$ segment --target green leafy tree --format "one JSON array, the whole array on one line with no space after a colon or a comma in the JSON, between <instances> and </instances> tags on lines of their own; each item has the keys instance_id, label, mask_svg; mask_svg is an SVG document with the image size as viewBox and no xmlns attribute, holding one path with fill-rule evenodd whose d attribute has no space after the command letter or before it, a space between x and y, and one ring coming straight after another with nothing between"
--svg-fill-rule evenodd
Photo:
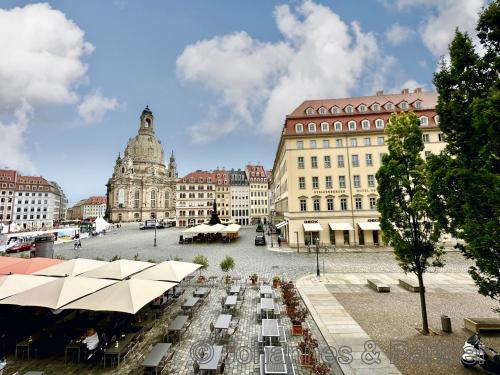
<instances>
[{"instance_id":1,"label":"green leafy tree","mask_svg":"<svg viewBox=\"0 0 500 375\"><path fill-rule=\"evenodd\" d=\"M442 266L443 249L437 245L441 232L440 224L435 222L432 216L432 203L428 198L428 182L429 176L425 161L421 157L424 147L423 136L418 117L413 112L408 113L392 114L386 129L388 149L389 153L383 157L382 165L376 175L379 195L378 208L381 215L380 222L381 228L389 245L393 247L396 258L405 273L413 273L417 276L419 284L422 319L422 333L429 334L423 276L430 266Z\"/></svg>"},{"instance_id":2,"label":"green leafy tree","mask_svg":"<svg viewBox=\"0 0 500 375\"><path fill-rule=\"evenodd\" d=\"M208 267L209 266L208 259L206 256L202 255L198 255L193 259L193 263L201 265L200 270L200 274L202 270L206 270Z\"/></svg>"},{"instance_id":3,"label":"green leafy tree","mask_svg":"<svg viewBox=\"0 0 500 375\"><path fill-rule=\"evenodd\" d=\"M500 100L500 2L497 0L490 3L481 15L476 29L478 38L482 47L482 52L478 55L469 36L457 30L449 49L449 62L443 61L440 71L435 74L434 83L439 94L437 109L439 117L439 126L444 134L447 146L443 153L430 158L429 163L433 175L430 193L436 202L434 206L440 222L452 235L460 240L457 246L467 258L475 260L475 264L468 270L482 294L500 301L500 245L499 240L500 178L499 174L500 126L499 116Z\"/></svg>"}]
</instances>

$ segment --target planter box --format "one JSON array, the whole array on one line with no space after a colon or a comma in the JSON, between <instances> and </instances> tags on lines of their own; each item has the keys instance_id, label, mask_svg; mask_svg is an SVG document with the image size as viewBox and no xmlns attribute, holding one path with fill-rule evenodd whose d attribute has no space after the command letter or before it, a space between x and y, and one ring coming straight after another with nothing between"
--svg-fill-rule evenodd
<instances>
[{"instance_id":1,"label":"planter box","mask_svg":"<svg viewBox=\"0 0 500 375\"><path fill-rule=\"evenodd\" d=\"M314 354L302 354L302 352L299 356L299 363L301 367L309 368L313 368L314 366L316 361L314 357Z\"/></svg>"},{"instance_id":2,"label":"planter box","mask_svg":"<svg viewBox=\"0 0 500 375\"><path fill-rule=\"evenodd\" d=\"M280 287L280 281L273 281L273 288L275 288L275 289Z\"/></svg>"},{"instance_id":3,"label":"planter box","mask_svg":"<svg viewBox=\"0 0 500 375\"><path fill-rule=\"evenodd\" d=\"M292 335L295 336L302 336L303 332L303 329L302 324L298 325L292 324Z\"/></svg>"}]
</instances>

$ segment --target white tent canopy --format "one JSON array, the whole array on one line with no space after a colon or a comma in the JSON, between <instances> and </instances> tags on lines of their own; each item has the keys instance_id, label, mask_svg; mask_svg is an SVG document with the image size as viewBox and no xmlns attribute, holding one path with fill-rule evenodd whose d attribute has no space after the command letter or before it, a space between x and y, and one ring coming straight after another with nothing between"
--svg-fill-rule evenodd
<instances>
[{"instance_id":1,"label":"white tent canopy","mask_svg":"<svg viewBox=\"0 0 500 375\"><path fill-rule=\"evenodd\" d=\"M68 276L76 276L86 272L100 267L104 265L108 264L108 262L89 259L78 258L76 259L72 259L65 262L54 265L38 271L34 272L33 275L57 276L61 277Z\"/></svg>"},{"instance_id":2,"label":"white tent canopy","mask_svg":"<svg viewBox=\"0 0 500 375\"><path fill-rule=\"evenodd\" d=\"M186 262L172 261L166 261L140 272L136 274L131 277L133 279L140 279L149 280L166 281L179 282L183 280L186 276L192 273L201 267L201 265L193 263Z\"/></svg>"},{"instance_id":3,"label":"white tent canopy","mask_svg":"<svg viewBox=\"0 0 500 375\"><path fill-rule=\"evenodd\" d=\"M58 309L65 305L82 297L90 294L117 282L113 280L93 279L79 277L66 277L59 278L11 296L0 301L0 304L9 304L23 306L31 306L44 307L54 309Z\"/></svg>"},{"instance_id":4,"label":"white tent canopy","mask_svg":"<svg viewBox=\"0 0 500 375\"><path fill-rule=\"evenodd\" d=\"M103 231L108 229L110 226L110 224L103 218L101 217L99 217L94 220L95 225L95 229L97 233L99 233Z\"/></svg>"},{"instance_id":5,"label":"white tent canopy","mask_svg":"<svg viewBox=\"0 0 500 375\"><path fill-rule=\"evenodd\" d=\"M238 233L241 227L240 225L236 224L231 224L226 227L220 230L221 233Z\"/></svg>"},{"instance_id":6,"label":"white tent canopy","mask_svg":"<svg viewBox=\"0 0 500 375\"><path fill-rule=\"evenodd\" d=\"M164 293L177 284L174 283L148 280L134 279L119 282L68 304L61 309L79 309L97 311L110 311L123 312L133 314L137 313L143 306Z\"/></svg>"},{"instance_id":7,"label":"white tent canopy","mask_svg":"<svg viewBox=\"0 0 500 375\"><path fill-rule=\"evenodd\" d=\"M380 230L380 223L378 222L358 222L358 224L362 230Z\"/></svg>"},{"instance_id":8,"label":"white tent canopy","mask_svg":"<svg viewBox=\"0 0 500 375\"><path fill-rule=\"evenodd\" d=\"M113 279L122 280L129 276L141 271L154 265L154 263L121 259L106 264L98 268L86 272L81 274L80 276L92 278Z\"/></svg>"},{"instance_id":9,"label":"white tent canopy","mask_svg":"<svg viewBox=\"0 0 500 375\"><path fill-rule=\"evenodd\" d=\"M50 277L37 276L21 274L11 274L13 275L0 276L0 299L8 297L21 293L30 289L47 283L51 281L56 280L56 278Z\"/></svg>"},{"instance_id":10,"label":"white tent canopy","mask_svg":"<svg viewBox=\"0 0 500 375\"><path fill-rule=\"evenodd\" d=\"M346 230L350 231L354 231L354 229L350 223L329 223L330 228L334 231L338 230L342 231Z\"/></svg>"},{"instance_id":11,"label":"white tent canopy","mask_svg":"<svg viewBox=\"0 0 500 375\"><path fill-rule=\"evenodd\" d=\"M322 227L321 224L317 223L303 223L304 231L307 232L318 232L322 231Z\"/></svg>"}]
</instances>

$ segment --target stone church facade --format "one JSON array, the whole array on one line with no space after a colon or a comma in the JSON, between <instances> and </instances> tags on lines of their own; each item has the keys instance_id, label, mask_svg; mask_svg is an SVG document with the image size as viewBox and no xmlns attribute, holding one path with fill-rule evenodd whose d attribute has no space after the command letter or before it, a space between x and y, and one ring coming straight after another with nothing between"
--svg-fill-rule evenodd
<instances>
[{"instance_id":1,"label":"stone church facade","mask_svg":"<svg viewBox=\"0 0 500 375\"><path fill-rule=\"evenodd\" d=\"M142 221L153 218L162 219L175 219L175 193L177 174L176 161L172 150L168 165L165 164L163 145L156 137L154 129L154 117L150 109L146 106L140 117L140 125L138 133L134 138L130 138L122 158L120 153L116 160L113 173L107 184L107 212L106 217L113 222L123 222Z\"/></svg>"}]
</instances>

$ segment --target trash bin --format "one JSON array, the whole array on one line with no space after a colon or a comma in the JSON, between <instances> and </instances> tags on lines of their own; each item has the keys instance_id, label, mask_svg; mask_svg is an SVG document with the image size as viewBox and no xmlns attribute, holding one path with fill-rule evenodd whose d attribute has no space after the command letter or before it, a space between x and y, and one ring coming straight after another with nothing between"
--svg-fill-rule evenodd
<instances>
[{"instance_id":1,"label":"trash bin","mask_svg":"<svg viewBox=\"0 0 500 375\"><path fill-rule=\"evenodd\" d=\"M441 315L441 319L442 331L444 332L451 333L452 331L451 323L451 319L449 316L445 315Z\"/></svg>"},{"instance_id":2,"label":"trash bin","mask_svg":"<svg viewBox=\"0 0 500 375\"><path fill-rule=\"evenodd\" d=\"M46 235L42 235L35 237L34 241L35 249L35 256L38 257L53 258L54 253L53 248L55 237L51 234Z\"/></svg>"}]
</instances>

